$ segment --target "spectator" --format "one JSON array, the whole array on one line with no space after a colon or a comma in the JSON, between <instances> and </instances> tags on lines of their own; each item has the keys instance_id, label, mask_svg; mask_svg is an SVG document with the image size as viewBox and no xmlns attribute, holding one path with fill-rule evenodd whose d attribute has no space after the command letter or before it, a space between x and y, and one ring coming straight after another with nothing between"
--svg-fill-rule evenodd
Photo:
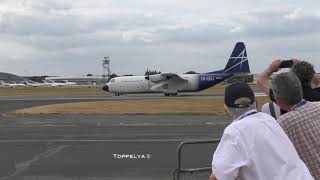
<instances>
[{"instance_id":1,"label":"spectator","mask_svg":"<svg viewBox=\"0 0 320 180\"><path fill-rule=\"evenodd\" d=\"M294 73L291 72L287 73L282 73L276 76L272 81L272 87L275 97L277 103L280 107L289 112L279 117L278 121L281 126L288 136L294 145L300 157L308 167L311 173L316 179L320 179L320 102L309 102L302 99L303 93L301 83L297 76Z\"/></svg>"},{"instance_id":2,"label":"spectator","mask_svg":"<svg viewBox=\"0 0 320 180\"><path fill-rule=\"evenodd\" d=\"M269 81L271 75L275 72L279 71L282 60L276 60L271 64L270 64L268 68L262 73L260 75L257 80L257 84L259 88L269 96L272 102L275 102L273 92L271 88L271 85ZM273 105L274 109L265 108L263 112L268 114L271 115L273 110L275 111L280 107L274 103ZM285 114L286 112L285 110L281 109L280 110L280 115ZM278 118L277 113L274 117L273 115L274 118ZM267 106L265 103L263 106Z\"/></svg>"},{"instance_id":3,"label":"spectator","mask_svg":"<svg viewBox=\"0 0 320 180\"><path fill-rule=\"evenodd\" d=\"M302 87L303 94L303 98L308 101L314 102L315 101L320 101L320 88L318 87L319 85L319 75L316 75L315 72L313 65L305 61L299 61L291 68L291 72L293 72L299 79L301 83Z\"/></svg>"},{"instance_id":4,"label":"spectator","mask_svg":"<svg viewBox=\"0 0 320 180\"><path fill-rule=\"evenodd\" d=\"M291 68L291 72L295 73L301 81L303 93L303 96L305 100L313 102L314 101L320 101L320 87L319 89L320 81L320 75L316 75L314 69L313 65L305 61L301 61L296 59L292 59L294 63L294 64ZM257 85L269 96L272 102L275 102L275 101L272 89L271 90L271 85L269 81L271 75L275 72L279 71L282 61L280 60L275 60L259 77L257 81ZM279 116L277 113L279 106L274 103L272 105L274 106L268 106L272 103L268 103L263 105L264 109L261 110L277 119ZM281 109L280 110L280 115L284 114L287 112L285 110ZM274 110L276 113L272 114Z\"/></svg>"},{"instance_id":5,"label":"spectator","mask_svg":"<svg viewBox=\"0 0 320 180\"><path fill-rule=\"evenodd\" d=\"M256 111L256 107L254 93L247 83L236 83L228 86L225 91L225 107L227 112L234 121L225 129L220 142L213 156L212 165L212 174L209 180L253 179L257 180L262 179L300 180L313 179L305 164L300 159L293 145L290 141L288 137L278 123L270 116L264 113L260 113Z\"/></svg>"}]
</instances>

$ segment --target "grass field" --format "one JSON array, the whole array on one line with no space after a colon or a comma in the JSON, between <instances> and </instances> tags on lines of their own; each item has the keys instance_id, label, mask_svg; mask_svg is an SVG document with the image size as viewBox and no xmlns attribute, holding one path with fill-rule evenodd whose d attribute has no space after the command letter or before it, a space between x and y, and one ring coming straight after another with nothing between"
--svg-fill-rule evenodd
<instances>
[{"instance_id":1,"label":"grass field","mask_svg":"<svg viewBox=\"0 0 320 180\"><path fill-rule=\"evenodd\" d=\"M219 115L224 114L223 102L223 98L210 98L188 99L190 98L182 99L175 99L145 100L114 100L94 102L58 104L36 107L26 109L18 110L14 113L23 114L48 114L52 113L71 114L210 114ZM103 91L100 87L93 87L89 88L79 87L69 87L67 88L0 88L0 96L56 96L85 95L92 95L111 96L111 94ZM219 93L223 93L226 85L218 85L206 90L206 92ZM258 97L258 104L260 105L268 101L268 97ZM252 86L255 92L259 92L257 85Z\"/></svg>"},{"instance_id":2,"label":"grass field","mask_svg":"<svg viewBox=\"0 0 320 180\"><path fill-rule=\"evenodd\" d=\"M219 85L215 86L204 91L207 92L220 93L224 93L224 92L226 85ZM255 92L262 92L258 87L257 85L250 85L250 86L253 90Z\"/></svg>"},{"instance_id":3,"label":"grass field","mask_svg":"<svg viewBox=\"0 0 320 180\"><path fill-rule=\"evenodd\" d=\"M170 99L148 100L120 100L104 101L90 102L70 103L41 106L18 110L13 113L20 114L51 114L55 113L64 114L131 114L129 115L137 114L150 115L161 114L159 115L172 114L186 115L195 114L222 115L225 113L224 108L223 97L217 98L195 99ZM268 97L259 97L257 98L259 109L261 109L261 105L268 101Z\"/></svg>"},{"instance_id":4,"label":"grass field","mask_svg":"<svg viewBox=\"0 0 320 180\"><path fill-rule=\"evenodd\" d=\"M54 96L59 95L63 96L74 95L101 95L105 96L108 95L112 95L102 90L102 87L93 87L89 88L85 87L77 87L57 88L31 88L27 87L29 88L0 88L0 96ZM213 87L206 90L204 91L206 92L219 93L223 93L225 88L225 85L218 85ZM258 92L259 90L255 84L251 86L255 92Z\"/></svg>"}]
</instances>

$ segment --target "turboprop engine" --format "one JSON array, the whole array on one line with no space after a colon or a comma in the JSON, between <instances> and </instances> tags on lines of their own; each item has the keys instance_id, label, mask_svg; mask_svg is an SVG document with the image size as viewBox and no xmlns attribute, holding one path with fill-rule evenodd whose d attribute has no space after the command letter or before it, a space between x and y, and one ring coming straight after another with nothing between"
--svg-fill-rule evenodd
<instances>
[{"instance_id":1,"label":"turboprop engine","mask_svg":"<svg viewBox=\"0 0 320 180\"><path fill-rule=\"evenodd\" d=\"M145 79L151 81L152 82L156 82L163 81L169 79L165 76L163 76L159 74L155 74L157 75L151 75L145 76Z\"/></svg>"}]
</instances>

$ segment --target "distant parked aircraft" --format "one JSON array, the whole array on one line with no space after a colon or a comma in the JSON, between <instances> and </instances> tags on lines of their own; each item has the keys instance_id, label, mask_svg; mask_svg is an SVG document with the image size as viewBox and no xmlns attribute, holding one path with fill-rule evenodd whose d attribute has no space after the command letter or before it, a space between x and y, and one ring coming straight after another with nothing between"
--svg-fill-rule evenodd
<instances>
[{"instance_id":1,"label":"distant parked aircraft","mask_svg":"<svg viewBox=\"0 0 320 180\"><path fill-rule=\"evenodd\" d=\"M26 85L30 87L51 87L51 85L50 84L45 82L43 83L30 83L26 81L24 82L25 84Z\"/></svg>"},{"instance_id":2,"label":"distant parked aircraft","mask_svg":"<svg viewBox=\"0 0 320 180\"><path fill-rule=\"evenodd\" d=\"M26 85L22 83L11 83L13 84L9 83L5 83L4 81L0 81L0 86L3 87L8 87L12 88L17 87L25 87Z\"/></svg>"},{"instance_id":3,"label":"distant parked aircraft","mask_svg":"<svg viewBox=\"0 0 320 180\"><path fill-rule=\"evenodd\" d=\"M65 82L55 82L52 80L48 81L50 80L43 80L44 82L45 83L51 86L52 87L64 87L77 86L77 83L73 82L70 82L66 80L63 81Z\"/></svg>"},{"instance_id":4,"label":"distant parked aircraft","mask_svg":"<svg viewBox=\"0 0 320 180\"><path fill-rule=\"evenodd\" d=\"M68 86L76 86L79 85L75 82L69 82L68 80L64 80L65 84Z\"/></svg>"},{"instance_id":5,"label":"distant parked aircraft","mask_svg":"<svg viewBox=\"0 0 320 180\"><path fill-rule=\"evenodd\" d=\"M179 75L174 73L163 73L154 75L142 76L131 76L117 77L110 80L103 88L103 90L109 92L113 93L118 96L121 94L138 93L164 93L165 96L176 96L178 92L195 92L204 90L209 88L237 74L250 73L250 71L245 44L242 42L237 42L235 46L227 64L225 68L221 70L199 74L183 74Z\"/></svg>"}]
</instances>

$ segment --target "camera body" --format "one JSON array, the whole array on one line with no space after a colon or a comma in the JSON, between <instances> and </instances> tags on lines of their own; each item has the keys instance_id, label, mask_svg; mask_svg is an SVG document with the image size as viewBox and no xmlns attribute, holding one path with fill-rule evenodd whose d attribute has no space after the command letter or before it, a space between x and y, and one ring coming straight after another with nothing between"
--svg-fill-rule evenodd
<instances>
[{"instance_id":1,"label":"camera body","mask_svg":"<svg viewBox=\"0 0 320 180\"><path fill-rule=\"evenodd\" d=\"M293 60L283 60L280 65L279 68L291 68L292 67L294 63Z\"/></svg>"}]
</instances>

